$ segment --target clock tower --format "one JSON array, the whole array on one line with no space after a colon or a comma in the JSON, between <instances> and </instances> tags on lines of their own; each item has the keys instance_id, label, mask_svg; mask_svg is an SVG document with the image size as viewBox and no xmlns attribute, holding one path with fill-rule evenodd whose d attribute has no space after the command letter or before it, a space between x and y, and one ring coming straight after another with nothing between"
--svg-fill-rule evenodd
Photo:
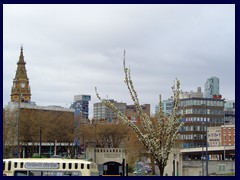
<instances>
[{"instance_id":1,"label":"clock tower","mask_svg":"<svg viewBox=\"0 0 240 180\"><path fill-rule=\"evenodd\" d=\"M29 83L29 80L27 76L27 73L25 65L26 63L24 60L23 51L23 47L21 47L21 50L19 60L17 63L17 69L15 77L13 81L13 84L11 92L11 102L22 102L29 103L31 100L31 95Z\"/></svg>"}]
</instances>

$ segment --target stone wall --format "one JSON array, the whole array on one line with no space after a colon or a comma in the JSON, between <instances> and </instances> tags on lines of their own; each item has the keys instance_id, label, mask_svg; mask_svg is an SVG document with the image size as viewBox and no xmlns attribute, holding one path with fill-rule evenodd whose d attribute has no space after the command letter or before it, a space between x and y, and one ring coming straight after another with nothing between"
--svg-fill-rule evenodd
<instances>
[{"instance_id":1,"label":"stone wall","mask_svg":"<svg viewBox=\"0 0 240 180\"><path fill-rule=\"evenodd\" d=\"M230 172L235 172L235 160L227 160L225 161L208 161L208 174L211 175L226 175L232 173ZM202 161L200 160L190 160L188 161L183 161L183 166L182 168L183 176L197 176L202 175ZM205 176L206 174L206 161L203 161L204 173Z\"/></svg>"}]
</instances>

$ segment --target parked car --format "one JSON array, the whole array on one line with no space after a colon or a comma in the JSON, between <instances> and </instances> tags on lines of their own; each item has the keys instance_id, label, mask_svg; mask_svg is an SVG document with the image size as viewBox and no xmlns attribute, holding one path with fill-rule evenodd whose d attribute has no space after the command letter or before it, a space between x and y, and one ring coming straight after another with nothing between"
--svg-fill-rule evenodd
<instances>
[{"instance_id":1,"label":"parked car","mask_svg":"<svg viewBox=\"0 0 240 180\"><path fill-rule=\"evenodd\" d=\"M148 170L141 169L137 169L139 170L135 170L133 173L133 174L137 174L141 175L149 173L146 171Z\"/></svg>"},{"instance_id":2,"label":"parked car","mask_svg":"<svg viewBox=\"0 0 240 180\"><path fill-rule=\"evenodd\" d=\"M139 168L132 173L134 174L148 174L152 172L151 166L150 168L148 165L145 165L141 167L137 167Z\"/></svg>"}]
</instances>

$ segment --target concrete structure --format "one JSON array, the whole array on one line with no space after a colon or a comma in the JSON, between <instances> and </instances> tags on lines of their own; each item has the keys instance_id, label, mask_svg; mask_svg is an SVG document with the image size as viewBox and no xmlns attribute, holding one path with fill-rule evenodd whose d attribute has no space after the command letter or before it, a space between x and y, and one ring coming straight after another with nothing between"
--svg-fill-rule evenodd
<instances>
[{"instance_id":1,"label":"concrete structure","mask_svg":"<svg viewBox=\"0 0 240 180\"><path fill-rule=\"evenodd\" d=\"M224 154L224 148L225 150L227 155L228 159L233 158L231 159L235 159L235 146L224 146L219 146L215 147L208 147L209 160L223 160ZM182 148L180 151L182 155L184 161L185 160L194 160L201 159L202 155L205 156L206 148L207 147L200 147L196 148Z\"/></svg>"},{"instance_id":2,"label":"concrete structure","mask_svg":"<svg viewBox=\"0 0 240 180\"><path fill-rule=\"evenodd\" d=\"M115 114L111 109L107 107L101 102L97 103L94 103L93 108L93 119L98 121L101 120L107 120L108 122L112 122L116 120L117 120L117 118ZM114 104L118 110L122 112L124 114L126 114L126 105L127 107L126 103L118 102L111 99L112 100L108 100L113 103L114 103Z\"/></svg>"},{"instance_id":3,"label":"concrete structure","mask_svg":"<svg viewBox=\"0 0 240 180\"><path fill-rule=\"evenodd\" d=\"M196 92L193 91L189 92L185 92L181 91L180 95L180 99L193 98L203 98L203 94L201 90L201 87L198 87Z\"/></svg>"},{"instance_id":4,"label":"concrete structure","mask_svg":"<svg viewBox=\"0 0 240 180\"><path fill-rule=\"evenodd\" d=\"M107 163L108 162L116 162L122 164L124 158L126 161L128 155L125 149L121 148L94 148L94 146L89 146L87 149L87 159L95 162L99 165L102 165ZM180 149L176 148L173 148L172 152L170 153L167 165L165 168L164 175L167 176L181 176L182 174L182 157L180 153ZM159 175L159 172L157 167L156 165L155 170L156 174ZM127 162L125 161L125 163L129 163ZM95 156L96 158L96 159L94 158Z\"/></svg>"},{"instance_id":5,"label":"concrete structure","mask_svg":"<svg viewBox=\"0 0 240 180\"><path fill-rule=\"evenodd\" d=\"M208 170L209 176L218 176L234 175L230 173L235 173L235 160L228 160L224 161L209 161ZM183 161L182 174L182 176L202 176L202 161L198 160L190 160L188 161Z\"/></svg>"},{"instance_id":6,"label":"concrete structure","mask_svg":"<svg viewBox=\"0 0 240 180\"><path fill-rule=\"evenodd\" d=\"M216 126L214 127L208 127L208 143L209 147L212 147L221 146L222 142L221 144L221 126Z\"/></svg>"},{"instance_id":7,"label":"concrete structure","mask_svg":"<svg viewBox=\"0 0 240 180\"><path fill-rule=\"evenodd\" d=\"M112 162L112 161L120 163L122 163L124 157L125 159L126 157L125 150L121 148L94 148L94 146L88 146L87 149L87 159L89 159L97 163L98 164L103 164L110 161ZM95 156L96 158L96 159L94 158ZM95 153L97 154L94 154Z\"/></svg>"}]
</instances>

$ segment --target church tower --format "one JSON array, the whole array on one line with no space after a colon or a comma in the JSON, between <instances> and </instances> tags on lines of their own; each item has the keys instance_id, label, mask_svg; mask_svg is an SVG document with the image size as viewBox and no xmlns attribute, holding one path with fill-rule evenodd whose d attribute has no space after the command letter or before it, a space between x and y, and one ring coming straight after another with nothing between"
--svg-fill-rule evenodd
<instances>
[{"instance_id":1,"label":"church tower","mask_svg":"<svg viewBox=\"0 0 240 180\"><path fill-rule=\"evenodd\" d=\"M21 50L19 60L17 63L17 69L15 77L13 81L13 84L11 92L11 102L22 102L29 103L31 100L31 95L29 83L29 80L27 76L27 73L25 65L26 63L24 60L23 51L23 47L21 47Z\"/></svg>"}]
</instances>

